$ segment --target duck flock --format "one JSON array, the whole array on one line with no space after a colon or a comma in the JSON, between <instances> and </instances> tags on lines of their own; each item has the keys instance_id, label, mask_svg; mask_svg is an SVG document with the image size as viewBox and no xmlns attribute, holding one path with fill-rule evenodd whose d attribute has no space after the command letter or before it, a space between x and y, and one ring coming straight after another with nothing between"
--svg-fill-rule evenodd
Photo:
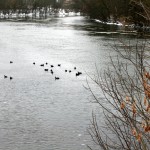
<instances>
[{"instance_id":1,"label":"duck flock","mask_svg":"<svg viewBox=\"0 0 150 150\"><path fill-rule=\"evenodd\" d=\"M57 66L55 66L46 62L47 63L40 64L41 67L47 67L45 68L44 69L45 72L49 72L53 75L54 73L55 75L54 68L57 67L61 68L61 64L57 64ZM78 72L76 67L75 67L71 70L65 69L64 72L67 73L68 72L69 73L73 73L71 72L75 71L75 75L76 77L81 75L83 73L79 71ZM55 80L59 80L60 78L61 77L55 76ZM33 65L36 65L35 61L34 63L33 61Z\"/></svg>"},{"instance_id":2,"label":"duck flock","mask_svg":"<svg viewBox=\"0 0 150 150\"><path fill-rule=\"evenodd\" d=\"M50 65L48 62L44 63L43 63L38 66L43 67L45 72L49 72L56 77L54 77L55 80L59 80L61 78L58 76L56 76L54 69L56 67L62 68L60 67L63 65L59 64L55 65L55 66L51 64ZM77 77L83 74L81 73L83 72L77 71L77 67L73 67L72 70L68 69L65 69L64 72L67 73L67 72L70 73L75 73L76 78ZM14 79L12 76L4 75L4 79L5 79L9 78L10 80ZM10 64L13 64L13 61L10 61ZM36 65L35 61L34 63L33 61L33 65Z\"/></svg>"},{"instance_id":3,"label":"duck flock","mask_svg":"<svg viewBox=\"0 0 150 150\"><path fill-rule=\"evenodd\" d=\"M11 81L13 78L11 75L10 77L6 75L4 75L4 79L9 78ZM14 63L12 62L14 61L10 61L10 64Z\"/></svg>"}]
</instances>

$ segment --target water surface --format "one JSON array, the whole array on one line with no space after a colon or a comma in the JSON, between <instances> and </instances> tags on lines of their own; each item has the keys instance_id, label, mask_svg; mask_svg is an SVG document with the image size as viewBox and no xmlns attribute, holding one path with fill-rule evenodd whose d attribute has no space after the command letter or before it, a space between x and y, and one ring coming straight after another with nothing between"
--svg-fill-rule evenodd
<instances>
[{"instance_id":1,"label":"water surface","mask_svg":"<svg viewBox=\"0 0 150 150\"><path fill-rule=\"evenodd\" d=\"M94 104L91 103L92 97L90 92L85 89L87 74L91 75L95 73L95 63L100 70L107 67L109 60L109 55L113 53L111 49L108 47L108 43L113 43L114 41L111 34L108 32L100 32L101 28L95 24L87 20L83 17L69 17L67 18L53 18L52 20L43 22L8 22L10 21L0 22L0 150L83 150L87 150L86 144L91 144L91 140L86 130L90 122L92 110L96 109ZM54 74L53 75L49 72L45 72L43 68L53 69ZM12 76L14 80L5 79L3 75ZM82 75L76 77L76 71L81 71ZM60 78L60 80L55 80L55 76ZM71 73L64 71L66 70L71 70ZM54 69L49 66L54 64ZM39 65L44 63L45 67ZM61 63L61 67L56 66ZM8 63L13 60L12 64ZM36 65L32 65L34 61ZM73 70L75 66L77 69Z\"/></svg>"}]
</instances>

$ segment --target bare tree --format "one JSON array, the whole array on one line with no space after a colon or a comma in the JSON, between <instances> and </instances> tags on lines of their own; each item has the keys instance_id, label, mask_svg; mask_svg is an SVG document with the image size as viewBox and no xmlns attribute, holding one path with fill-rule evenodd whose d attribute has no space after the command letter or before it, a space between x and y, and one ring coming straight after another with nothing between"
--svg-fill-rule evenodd
<instances>
[{"instance_id":1,"label":"bare tree","mask_svg":"<svg viewBox=\"0 0 150 150\"><path fill-rule=\"evenodd\" d=\"M150 54L149 50L150 46L150 42L148 40L144 40L138 39L135 44L128 44L122 40L119 41L123 48L123 50L116 45L112 46L118 55L114 58L110 57L111 63L107 70L105 70L103 74L99 73L97 68L97 77L91 77L90 75L90 79L99 87L101 92L102 92L103 98L99 98L95 92L94 93L88 81L88 88L92 94L96 102L100 107L103 111L103 115L105 120L105 124L100 124L98 116L93 113L91 123L89 127L88 131L92 138L94 142L100 149L107 150L115 149L114 150L150 150L150 60L149 62ZM92 147L88 147L92 150L95 149Z\"/></svg>"},{"instance_id":2,"label":"bare tree","mask_svg":"<svg viewBox=\"0 0 150 150\"><path fill-rule=\"evenodd\" d=\"M99 99L89 86L89 89L93 95L97 103L101 106L100 109L103 109L103 113L106 120L104 128L100 128L96 118L93 114L93 119L90 127L89 132L94 142L102 148L105 149L135 149L148 150L150 147L150 141L149 143L150 136L149 132L150 132L150 78L149 70L150 68L148 59L149 57L148 52L145 46L147 44L146 40L144 43L139 43L134 46L132 44L132 48L124 43L123 44L125 53L119 51L119 50L116 46L115 48L122 59L120 60L117 56L115 63L111 57L111 62L112 66L108 68L109 69L104 72L103 76L97 72L98 76L95 78L91 78L95 83L95 84L99 86L103 93L104 98ZM105 104L102 103L105 101Z\"/></svg>"}]
</instances>

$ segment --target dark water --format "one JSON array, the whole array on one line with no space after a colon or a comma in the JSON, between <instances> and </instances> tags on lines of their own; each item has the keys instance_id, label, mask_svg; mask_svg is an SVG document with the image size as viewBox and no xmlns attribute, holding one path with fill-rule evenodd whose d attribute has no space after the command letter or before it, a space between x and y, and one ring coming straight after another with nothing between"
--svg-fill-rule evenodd
<instances>
[{"instance_id":1,"label":"dark water","mask_svg":"<svg viewBox=\"0 0 150 150\"><path fill-rule=\"evenodd\" d=\"M95 74L95 63L100 70L107 67L109 60L109 55L114 53L108 46L108 43L113 43L114 41L110 32L104 32L102 27L98 26L94 23L88 21L82 17L69 17L67 18L55 18L50 20L31 22L0 22L0 104L0 150L82 150L87 150L86 144L91 144L91 140L86 130L89 125L92 111L96 109L95 104L91 103L92 97L90 92L85 89L87 74ZM54 65L53 72L53 76L50 72L45 72L43 68L51 69L50 65ZM10 81L8 78L4 79L4 75L11 76L14 78ZM78 71L82 72L82 75L76 77L76 72ZM40 64L44 63L49 62L45 67L41 67ZM59 80L55 80L55 76L60 78ZM71 70L71 73L64 71L66 70ZM56 65L61 63L61 68ZM8 63L13 60L12 64ZM36 65L32 65L34 61ZM74 67L78 68L74 71Z\"/></svg>"}]
</instances>

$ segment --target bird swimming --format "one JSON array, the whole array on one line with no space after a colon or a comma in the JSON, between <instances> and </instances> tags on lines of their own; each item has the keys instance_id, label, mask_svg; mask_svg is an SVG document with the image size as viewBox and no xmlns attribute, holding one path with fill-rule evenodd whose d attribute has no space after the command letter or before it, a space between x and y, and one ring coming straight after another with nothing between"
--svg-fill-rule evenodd
<instances>
[{"instance_id":1,"label":"bird swimming","mask_svg":"<svg viewBox=\"0 0 150 150\"><path fill-rule=\"evenodd\" d=\"M48 69L44 69L44 71L48 71Z\"/></svg>"},{"instance_id":2,"label":"bird swimming","mask_svg":"<svg viewBox=\"0 0 150 150\"><path fill-rule=\"evenodd\" d=\"M55 80L59 80L60 78L59 77L55 77Z\"/></svg>"},{"instance_id":3,"label":"bird swimming","mask_svg":"<svg viewBox=\"0 0 150 150\"><path fill-rule=\"evenodd\" d=\"M43 67L45 65L43 64L39 65Z\"/></svg>"},{"instance_id":4,"label":"bird swimming","mask_svg":"<svg viewBox=\"0 0 150 150\"><path fill-rule=\"evenodd\" d=\"M54 73L52 69L51 70L51 74L53 74Z\"/></svg>"},{"instance_id":5,"label":"bird swimming","mask_svg":"<svg viewBox=\"0 0 150 150\"><path fill-rule=\"evenodd\" d=\"M7 78L6 74L5 76L4 74L4 78Z\"/></svg>"},{"instance_id":6,"label":"bird swimming","mask_svg":"<svg viewBox=\"0 0 150 150\"><path fill-rule=\"evenodd\" d=\"M77 76L81 75L83 73L81 72L77 72L76 75Z\"/></svg>"}]
</instances>

